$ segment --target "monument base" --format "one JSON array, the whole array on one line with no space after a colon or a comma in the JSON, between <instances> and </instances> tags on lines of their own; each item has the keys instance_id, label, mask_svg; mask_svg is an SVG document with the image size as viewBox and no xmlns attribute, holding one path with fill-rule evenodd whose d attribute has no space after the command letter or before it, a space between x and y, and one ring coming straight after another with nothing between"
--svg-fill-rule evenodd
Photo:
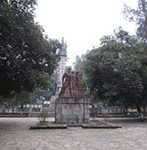
<instances>
[{"instance_id":1,"label":"monument base","mask_svg":"<svg viewBox=\"0 0 147 150\"><path fill-rule=\"evenodd\" d=\"M83 98L75 98L69 97L71 98L65 98L61 97L57 99L56 98L55 107L55 123L64 124L79 124L88 123L90 119L89 104L90 104L89 99Z\"/></svg>"}]
</instances>

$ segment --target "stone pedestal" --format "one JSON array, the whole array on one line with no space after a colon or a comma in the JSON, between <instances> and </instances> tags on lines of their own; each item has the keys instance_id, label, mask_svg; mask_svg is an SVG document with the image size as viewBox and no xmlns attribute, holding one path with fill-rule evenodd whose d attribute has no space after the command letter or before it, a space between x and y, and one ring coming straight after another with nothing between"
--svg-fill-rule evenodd
<instances>
[{"instance_id":1,"label":"stone pedestal","mask_svg":"<svg viewBox=\"0 0 147 150\"><path fill-rule=\"evenodd\" d=\"M56 123L65 124L80 124L87 123L89 122L90 114L89 109L90 103L88 99L84 98L62 98L64 97L56 99L55 106L55 121Z\"/></svg>"}]
</instances>

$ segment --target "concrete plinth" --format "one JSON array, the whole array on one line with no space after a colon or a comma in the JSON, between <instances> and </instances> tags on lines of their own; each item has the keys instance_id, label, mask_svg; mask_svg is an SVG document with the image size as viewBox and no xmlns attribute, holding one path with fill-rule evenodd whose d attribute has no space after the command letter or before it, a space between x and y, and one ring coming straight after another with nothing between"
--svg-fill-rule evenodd
<instances>
[{"instance_id":1,"label":"concrete plinth","mask_svg":"<svg viewBox=\"0 0 147 150\"><path fill-rule=\"evenodd\" d=\"M89 113L89 105L90 107L89 103L90 103L88 99L84 98L58 98L57 100L56 98L55 107L55 121L56 123L65 124L79 124L88 123L89 121L90 116Z\"/></svg>"}]
</instances>

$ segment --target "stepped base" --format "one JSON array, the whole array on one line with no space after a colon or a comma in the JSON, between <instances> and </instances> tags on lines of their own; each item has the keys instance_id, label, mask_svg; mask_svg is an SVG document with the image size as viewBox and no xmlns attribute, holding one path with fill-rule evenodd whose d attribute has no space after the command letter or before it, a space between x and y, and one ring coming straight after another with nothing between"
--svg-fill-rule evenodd
<instances>
[{"instance_id":1,"label":"stepped base","mask_svg":"<svg viewBox=\"0 0 147 150\"><path fill-rule=\"evenodd\" d=\"M104 122L96 121L97 122L90 121L89 123L85 124L61 124L51 123L44 125L36 124L38 125L32 126L30 128L31 130L38 129L66 129L70 127L80 127L84 129L114 129L121 128L121 126L109 124Z\"/></svg>"}]
</instances>

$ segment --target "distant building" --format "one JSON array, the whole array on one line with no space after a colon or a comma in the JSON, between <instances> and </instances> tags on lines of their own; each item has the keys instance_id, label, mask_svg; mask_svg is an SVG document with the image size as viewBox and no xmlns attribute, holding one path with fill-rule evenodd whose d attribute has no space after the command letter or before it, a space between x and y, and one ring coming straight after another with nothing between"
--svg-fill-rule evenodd
<instances>
[{"instance_id":1,"label":"distant building","mask_svg":"<svg viewBox=\"0 0 147 150\"><path fill-rule=\"evenodd\" d=\"M60 58L60 59L57 70L57 81L56 94L59 94L60 91L62 86L62 79L63 75L65 72L67 57L67 50L66 52L67 45L64 41L64 38L62 38L61 48L59 49L58 54Z\"/></svg>"}]
</instances>

